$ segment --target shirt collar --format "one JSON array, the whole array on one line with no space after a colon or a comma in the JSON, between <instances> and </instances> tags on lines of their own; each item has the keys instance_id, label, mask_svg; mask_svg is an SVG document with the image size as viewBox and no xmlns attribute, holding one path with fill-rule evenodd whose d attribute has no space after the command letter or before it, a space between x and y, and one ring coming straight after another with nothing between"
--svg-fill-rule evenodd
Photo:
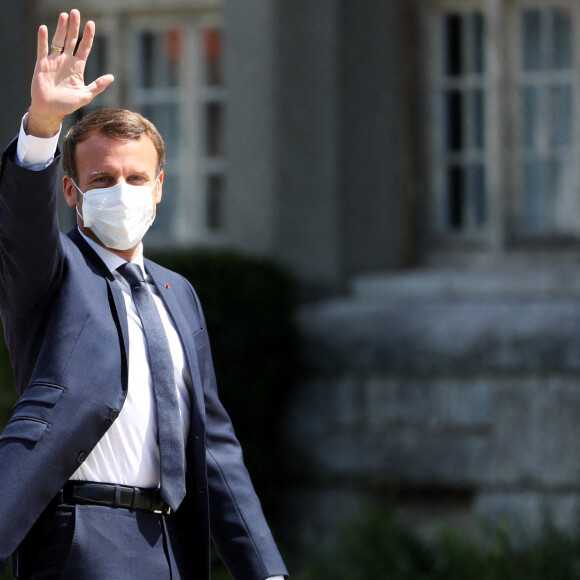
<instances>
[{"instance_id":1,"label":"shirt collar","mask_svg":"<svg viewBox=\"0 0 580 580\"><path fill-rule=\"evenodd\" d=\"M97 243L86 235L78 228L79 233L80 233L90 246L97 254L105 264L109 270L113 273L121 266L127 262L126 260ZM140 242L137 254L131 262L139 265L143 272L145 272L143 250L143 244Z\"/></svg>"}]
</instances>

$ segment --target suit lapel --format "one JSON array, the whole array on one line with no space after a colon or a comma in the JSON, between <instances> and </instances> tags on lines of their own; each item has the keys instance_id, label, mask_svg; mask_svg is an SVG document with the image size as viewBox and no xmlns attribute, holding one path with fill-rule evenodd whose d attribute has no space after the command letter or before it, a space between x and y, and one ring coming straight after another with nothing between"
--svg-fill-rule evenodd
<instances>
[{"instance_id":1,"label":"suit lapel","mask_svg":"<svg viewBox=\"0 0 580 580\"><path fill-rule=\"evenodd\" d=\"M94 271L106 280L108 287L108 295L112 313L122 338L125 356L125 361L128 361L129 352L128 327L126 308L122 292L113 275L106 265L94 251L79 232L75 226L67 235L75 243ZM127 364L125 364L123 385L127 387Z\"/></svg>"}]
</instances>

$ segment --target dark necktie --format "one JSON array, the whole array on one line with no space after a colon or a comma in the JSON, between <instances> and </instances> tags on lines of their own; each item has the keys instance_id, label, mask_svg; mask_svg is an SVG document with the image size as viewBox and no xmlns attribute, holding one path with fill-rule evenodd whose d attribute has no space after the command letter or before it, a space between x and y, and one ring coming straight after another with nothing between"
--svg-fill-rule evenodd
<instances>
[{"instance_id":1,"label":"dark necktie","mask_svg":"<svg viewBox=\"0 0 580 580\"><path fill-rule=\"evenodd\" d=\"M127 263L116 270L130 283L133 300L142 323L148 351L150 368L153 383L157 413L158 439L160 456L161 495L165 502L175 511L185 495L185 459L184 444L172 360L168 341L155 303L148 289L141 269L137 264Z\"/></svg>"}]
</instances>

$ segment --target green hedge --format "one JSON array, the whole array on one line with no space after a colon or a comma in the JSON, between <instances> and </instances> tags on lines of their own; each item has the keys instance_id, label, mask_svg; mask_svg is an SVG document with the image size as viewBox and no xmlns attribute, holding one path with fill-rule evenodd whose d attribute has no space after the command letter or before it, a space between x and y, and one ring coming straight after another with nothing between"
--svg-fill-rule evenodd
<instances>
[{"instance_id":1,"label":"green hedge","mask_svg":"<svg viewBox=\"0 0 580 580\"><path fill-rule=\"evenodd\" d=\"M391 580L578 580L580 576L580 539L565 534L547 523L538 537L519 538L517 543L512 540L507 520L492 531L481 530L476 541L456 527L444 527L434 540L428 542L422 539L409 527L396 518L389 506L375 504L370 506L355 520L341 530L336 545L312 557L311 561L293 575L294 580L327 580L339 578L343 580L366 580L370 578L387 578Z\"/></svg>"},{"instance_id":2,"label":"green hedge","mask_svg":"<svg viewBox=\"0 0 580 580\"><path fill-rule=\"evenodd\" d=\"M8 354L8 351L4 339L4 334L0 331L0 432L4 427L12 413L13 406L16 400L16 394L14 386L13 373ZM2 329L1 320L0 322L0 330Z\"/></svg>"}]
</instances>

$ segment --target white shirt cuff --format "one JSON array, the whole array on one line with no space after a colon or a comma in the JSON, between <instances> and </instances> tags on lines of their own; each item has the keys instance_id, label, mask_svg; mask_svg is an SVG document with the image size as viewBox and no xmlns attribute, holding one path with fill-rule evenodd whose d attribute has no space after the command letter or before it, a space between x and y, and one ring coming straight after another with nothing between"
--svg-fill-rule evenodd
<instances>
[{"instance_id":1,"label":"white shirt cuff","mask_svg":"<svg viewBox=\"0 0 580 580\"><path fill-rule=\"evenodd\" d=\"M60 130L55 136L48 138L41 138L26 134L24 129L28 116L27 112L22 119L18 140L16 160L19 165L25 168L38 171L43 169L50 165L54 159L60 134Z\"/></svg>"}]
</instances>

